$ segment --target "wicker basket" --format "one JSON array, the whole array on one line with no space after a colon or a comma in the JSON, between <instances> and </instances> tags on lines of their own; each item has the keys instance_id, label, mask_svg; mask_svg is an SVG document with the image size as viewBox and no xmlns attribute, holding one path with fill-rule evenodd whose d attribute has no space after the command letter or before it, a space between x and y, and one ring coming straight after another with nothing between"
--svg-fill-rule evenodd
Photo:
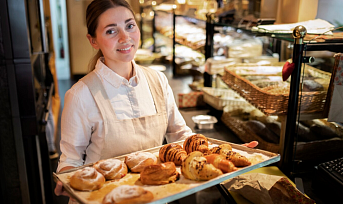
<instances>
[{"instance_id":1,"label":"wicker basket","mask_svg":"<svg viewBox=\"0 0 343 204\"><path fill-rule=\"evenodd\" d=\"M279 153L279 144L270 143L265 141L259 136L248 128L244 123L242 120L232 117L226 112L224 112L221 118L222 122L232 130L243 142L248 143L252 141L258 141L259 144L258 144L257 148L265 150L276 153Z\"/></svg>"},{"instance_id":2,"label":"wicker basket","mask_svg":"<svg viewBox=\"0 0 343 204\"><path fill-rule=\"evenodd\" d=\"M244 106L248 102L241 97L237 94L237 93L230 89L218 89L206 87L203 87L202 89L204 96L204 100L205 102L213 107L218 110L223 110L224 106L229 106L233 108L235 107L239 107Z\"/></svg>"},{"instance_id":3,"label":"wicker basket","mask_svg":"<svg viewBox=\"0 0 343 204\"><path fill-rule=\"evenodd\" d=\"M272 94L260 88L252 83L248 80L234 73L233 69L237 69L237 66L247 66L245 65L234 65L234 68L228 67L225 70L224 76L222 78L225 83L232 89L238 93L249 102L259 109L267 115L273 114L274 115L283 114L287 114L289 95L288 93L280 94ZM319 112L323 111L327 91L315 91L313 92L303 92L301 100L298 101L301 102L301 113L308 113ZM316 69L306 65L306 69L312 74L324 78L330 79L330 73L324 72Z\"/></svg>"}]
</instances>

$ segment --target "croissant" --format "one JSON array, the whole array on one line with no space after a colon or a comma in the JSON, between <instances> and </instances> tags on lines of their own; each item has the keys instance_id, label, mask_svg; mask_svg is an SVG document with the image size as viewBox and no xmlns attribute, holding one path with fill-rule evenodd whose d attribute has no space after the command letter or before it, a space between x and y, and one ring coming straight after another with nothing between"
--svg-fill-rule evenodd
<instances>
[{"instance_id":1,"label":"croissant","mask_svg":"<svg viewBox=\"0 0 343 204\"><path fill-rule=\"evenodd\" d=\"M209 180L223 174L221 170L216 168L212 164L208 163L207 164L207 159L205 158L203 153L199 151L195 151L188 154L188 155L184 161L181 166L181 171L185 178L193 180Z\"/></svg>"},{"instance_id":2,"label":"croissant","mask_svg":"<svg viewBox=\"0 0 343 204\"><path fill-rule=\"evenodd\" d=\"M216 146L210 149L210 153L213 154L219 154L223 151L227 151L232 150L232 148L230 144L220 144L222 145Z\"/></svg>"},{"instance_id":3,"label":"croissant","mask_svg":"<svg viewBox=\"0 0 343 204\"><path fill-rule=\"evenodd\" d=\"M208 141L206 137L204 135L200 134L196 134L187 138L184 142L183 146L185 150L188 154L194 151L199 151L205 154L208 154L209 149L208 146Z\"/></svg>"},{"instance_id":4,"label":"croissant","mask_svg":"<svg viewBox=\"0 0 343 204\"><path fill-rule=\"evenodd\" d=\"M221 170L225 173L231 172L237 170L237 169L233 163L225 158L225 156L217 154L211 154L204 157L207 159L207 162L213 164L214 166L215 167Z\"/></svg>"},{"instance_id":5,"label":"croissant","mask_svg":"<svg viewBox=\"0 0 343 204\"><path fill-rule=\"evenodd\" d=\"M150 165L144 168L144 169L140 174L140 179L143 184L148 185L158 185L172 183L179 179L180 175L176 170L175 164L172 162L167 162L160 164Z\"/></svg>"},{"instance_id":6,"label":"croissant","mask_svg":"<svg viewBox=\"0 0 343 204\"><path fill-rule=\"evenodd\" d=\"M109 180L115 179L119 179L125 176L128 172L128 170L126 164L122 161L117 159L111 158L112 159L101 160L95 163L93 166L97 171L104 175L105 178Z\"/></svg>"},{"instance_id":7,"label":"croissant","mask_svg":"<svg viewBox=\"0 0 343 204\"><path fill-rule=\"evenodd\" d=\"M149 152L136 152L130 154L125 157L125 162L126 164L132 172L141 172L145 167L149 165L156 164L157 162L157 157L153 154Z\"/></svg>"},{"instance_id":8,"label":"croissant","mask_svg":"<svg viewBox=\"0 0 343 204\"><path fill-rule=\"evenodd\" d=\"M132 204L147 203L152 201L154 197L152 193L152 192L149 191L139 186L122 185L120 186L115 188L107 194L106 195L103 199L102 204Z\"/></svg>"},{"instance_id":9,"label":"croissant","mask_svg":"<svg viewBox=\"0 0 343 204\"><path fill-rule=\"evenodd\" d=\"M87 191L97 190L101 188L105 182L105 179L103 175L97 171L92 167L86 167L84 168L76 171L70 178L70 186L76 190Z\"/></svg>"},{"instance_id":10,"label":"croissant","mask_svg":"<svg viewBox=\"0 0 343 204\"><path fill-rule=\"evenodd\" d=\"M187 155L187 153L179 144L175 144L171 143L172 144L167 144L161 147L159 151L159 157L162 163L163 162L174 162L176 166L177 165L180 166Z\"/></svg>"},{"instance_id":11,"label":"croissant","mask_svg":"<svg viewBox=\"0 0 343 204\"><path fill-rule=\"evenodd\" d=\"M227 144L223 144L216 147L214 147L208 151L212 154L219 154L225 156L227 160L231 161L236 167L242 167L251 165L251 162L244 156L243 156L236 152L232 151L231 145Z\"/></svg>"}]
</instances>

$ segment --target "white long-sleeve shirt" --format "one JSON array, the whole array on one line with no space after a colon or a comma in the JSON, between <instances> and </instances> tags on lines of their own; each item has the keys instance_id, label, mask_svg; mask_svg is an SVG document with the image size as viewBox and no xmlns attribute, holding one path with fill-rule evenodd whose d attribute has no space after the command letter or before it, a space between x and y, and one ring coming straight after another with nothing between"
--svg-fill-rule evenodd
<instances>
[{"instance_id":1,"label":"white long-sleeve shirt","mask_svg":"<svg viewBox=\"0 0 343 204\"><path fill-rule=\"evenodd\" d=\"M84 158L85 151L92 137L92 142L97 144L99 156L101 152L102 146L101 142L105 135L102 117L95 102L95 101L88 88L82 81L78 81L65 95L65 103L62 114L61 127L61 135L60 148L62 152L57 170L57 173L62 168L68 166L79 166L84 165ZM156 114L155 106L150 91L145 88L147 83L140 67L136 65L133 60L134 70L134 75L129 81L117 74L100 61L99 59L94 71L100 78L106 91L116 114L118 120L136 118ZM168 126L166 136L168 142L172 142L183 139L193 133L191 129L187 126L176 105L173 93L166 77L163 73L159 72L158 76L163 89L168 120Z\"/></svg>"}]
</instances>

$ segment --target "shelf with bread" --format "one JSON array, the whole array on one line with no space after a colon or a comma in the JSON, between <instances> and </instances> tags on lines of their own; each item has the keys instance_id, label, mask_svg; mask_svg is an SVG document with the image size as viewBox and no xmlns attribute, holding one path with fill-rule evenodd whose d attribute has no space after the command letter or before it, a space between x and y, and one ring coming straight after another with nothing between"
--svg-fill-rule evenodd
<instances>
[{"instance_id":1,"label":"shelf with bread","mask_svg":"<svg viewBox=\"0 0 343 204\"><path fill-rule=\"evenodd\" d=\"M220 68L220 63L212 63L217 70L211 71L208 66L207 71L204 75L204 87L212 87L214 78L219 72L223 77L223 81L232 89L236 91L246 100L267 115L277 115L281 124L281 130L280 139L277 144L272 144L267 142L265 146L271 149L277 150L285 160L295 162L291 156L293 151L302 154L303 158L308 158L313 161L319 153L314 150L314 147L319 147L328 150L321 153L319 158L324 160L327 155L330 157L339 157L342 153L337 153L339 149L343 147L342 136L334 137L334 141L324 139L312 141L300 142L295 138L295 144L288 138L296 136L294 129L298 129L297 121L310 120L324 118L323 111L326 104L327 91L330 81L331 73L326 73L316 68L306 65L305 69L300 68L308 58L307 56L303 58L303 54L306 55L306 51L317 51L326 50L334 52L340 52L343 48L343 42L340 34L333 32L331 36L323 35L318 35L308 34L302 39L303 46L293 45L289 47L297 52L292 54L297 57L292 60L299 60L295 62L295 69L298 73L294 76L296 80L280 83L275 81L275 76L264 77L256 76L261 79L256 81L240 75L242 70L246 72L245 74L256 75L255 70L250 70L243 66L238 64L241 69L233 70L224 69L224 67L232 67L237 66L237 62L225 65ZM239 28L236 24L226 24L235 28L252 36L263 36L270 39L276 44L275 50L282 59L285 46L279 46L285 43L296 42L292 35L293 29L289 29L283 32L260 32L256 30L245 28ZM247 135L245 131L241 128L241 121L236 121L227 116L225 121L232 124L227 125L237 133L235 134ZM208 21L210 22L210 28L207 39L213 39L213 31L216 24L215 17L211 17ZM212 42L205 46L207 61L213 57ZM282 159L280 165L292 167L291 162L287 163ZM304 87L301 91L295 91L296 87ZM298 79L306 79L295 85ZM307 72L303 77L303 69ZM336 127L340 129L341 125L337 124ZM297 163L301 161L298 156ZM300 153L304 149L305 154ZM222 22L218 24L225 26ZM313 26L319 26L314 23ZM262 28L267 25L261 25ZM282 69L283 61L280 68ZM264 140L260 138L264 143ZM286 170L284 171L290 173Z\"/></svg>"},{"instance_id":2,"label":"shelf with bread","mask_svg":"<svg viewBox=\"0 0 343 204\"><path fill-rule=\"evenodd\" d=\"M79 167L60 173L54 175L55 179L62 181L64 187L68 193L80 203L116 203L119 201L137 203L164 203L173 201L218 184L239 175L250 171L279 161L281 155L262 150L250 148L240 145L205 137L204 135L199 134L195 134L184 140L149 149L143 151L135 152L113 158L108 158L100 160L94 163Z\"/></svg>"}]
</instances>

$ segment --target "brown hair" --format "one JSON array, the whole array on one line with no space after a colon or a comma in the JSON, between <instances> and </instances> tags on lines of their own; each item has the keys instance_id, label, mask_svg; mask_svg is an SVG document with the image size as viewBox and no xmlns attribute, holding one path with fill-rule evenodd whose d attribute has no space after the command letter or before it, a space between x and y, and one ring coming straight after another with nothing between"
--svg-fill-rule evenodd
<instances>
[{"instance_id":1,"label":"brown hair","mask_svg":"<svg viewBox=\"0 0 343 204\"><path fill-rule=\"evenodd\" d=\"M100 15L109 9L121 6L126 8L130 10L134 17L135 15L129 3L125 0L93 0L88 6L86 12L86 21L88 34L92 36L92 37L96 37L96 31L98 24L98 20ZM95 67L97 60L103 55L100 49L99 50L95 56L90 60L89 65L89 70L92 71Z\"/></svg>"}]
</instances>

